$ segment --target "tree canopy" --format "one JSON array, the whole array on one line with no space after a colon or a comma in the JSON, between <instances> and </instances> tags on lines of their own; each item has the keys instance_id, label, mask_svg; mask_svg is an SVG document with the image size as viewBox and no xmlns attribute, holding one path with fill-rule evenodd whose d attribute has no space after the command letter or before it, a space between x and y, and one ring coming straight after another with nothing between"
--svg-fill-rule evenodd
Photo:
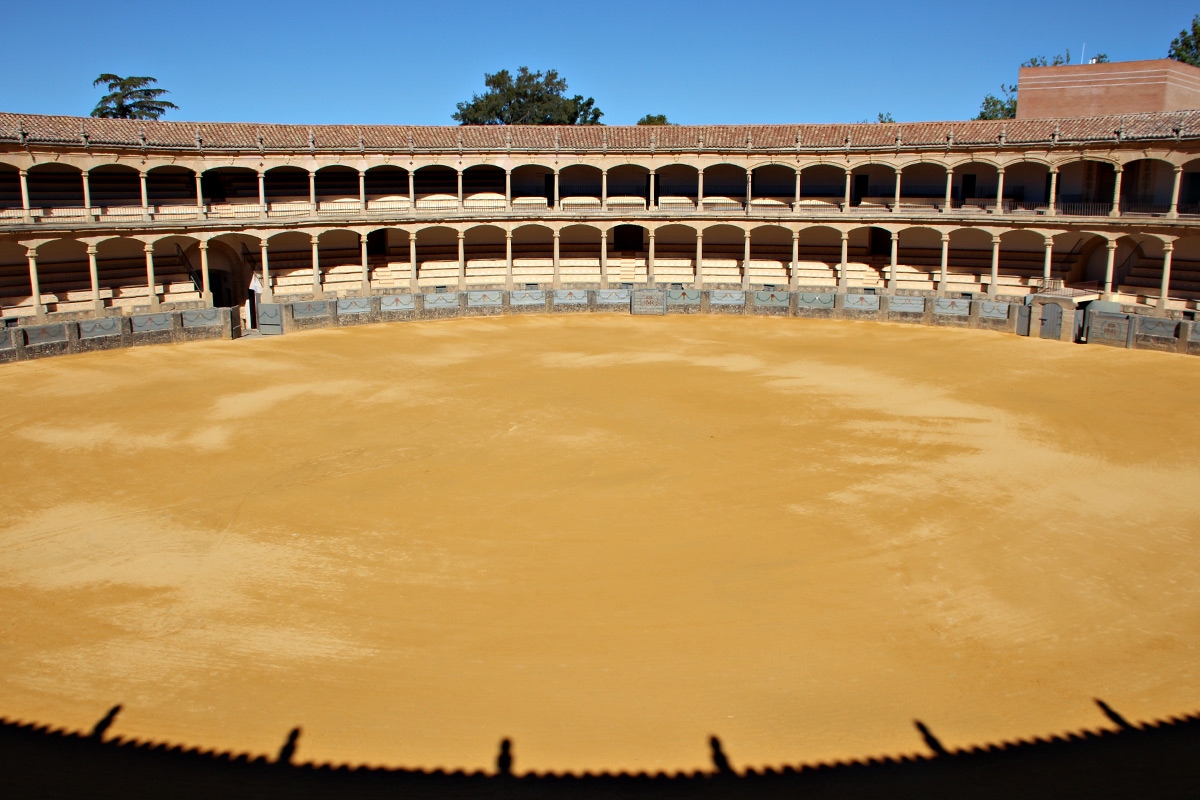
<instances>
[{"instance_id":1,"label":"tree canopy","mask_svg":"<svg viewBox=\"0 0 1200 800\"><path fill-rule=\"evenodd\" d=\"M665 114L647 114L637 121L636 125L643 126L661 126L675 124L669 122Z\"/></svg>"},{"instance_id":2,"label":"tree canopy","mask_svg":"<svg viewBox=\"0 0 1200 800\"><path fill-rule=\"evenodd\" d=\"M452 118L464 125L529 124L552 125L579 125L598 124L603 114L595 105L594 99L578 95L566 97L567 82L554 70L531 72L528 67L523 66L518 69L516 79L506 70L484 75L485 93L473 95L470 101L459 102Z\"/></svg>"},{"instance_id":3,"label":"tree canopy","mask_svg":"<svg viewBox=\"0 0 1200 800\"><path fill-rule=\"evenodd\" d=\"M1200 15L1195 15L1191 23L1190 30L1181 30L1179 35L1173 39L1170 45L1167 57L1194 66L1200 67Z\"/></svg>"},{"instance_id":4,"label":"tree canopy","mask_svg":"<svg viewBox=\"0 0 1200 800\"><path fill-rule=\"evenodd\" d=\"M93 86L106 85L109 93L101 98L91 113L92 117L123 119L157 119L170 109L178 109L178 106L168 101L160 99L168 90L150 87L158 82L156 78L145 76L120 77L114 74L104 73L94 81Z\"/></svg>"}]
</instances>

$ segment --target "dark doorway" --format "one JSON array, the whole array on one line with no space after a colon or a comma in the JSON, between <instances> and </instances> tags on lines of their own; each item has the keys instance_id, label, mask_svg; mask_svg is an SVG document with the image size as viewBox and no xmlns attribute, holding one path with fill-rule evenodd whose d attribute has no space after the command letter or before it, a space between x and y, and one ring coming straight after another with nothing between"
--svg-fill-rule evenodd
<instances>
[{"instance_id":1,"label":"dark doorway","mask_svg":"<svg viewBox=\"0 0 1200 800\"><path fill-rule=\"evenodd\" d=\"M619 252L641 251L643 247L643 240L644 230L641 226L633 225L619 225L615 227L614 240L614 249Z\"/></svg>"},{"instance_id":2,"label":"dark doorway","mask_svg":"<svg viewBox=\"0 0 1200 800\"><path fill-rule=\"evenodd\" d=\"M853 189L851 200L851 205L856 206L860 205L863 197L867 195L869 191L869 175L866 174L854 175Z\"/></svg>"},{"instance_id":3,"label":"dark doorway","mask_svg":"<svg viewBox=\"0 0 1200 800\"><path fill-rule=\"evenodd\" d=\"M374 255L386 255L387 251L387 230L377 230L368 233L367 238L367 251L369 256Z\"/></svg>"},{"instance_id":4,"label":"dark doorway","mask_svg":"<svg viewBox=\"0 0 1200 800\"><path fill-rule=\"evenodd\" d=\"M1063 312L1061 306L1054 303L1043 303L1041 309L1040 338L1057 340L1061 337L1061 333Z\"/></svg>"},{"instance_id":5,"label":"dark doorway","mask_svg":"<svg viewBox=\"0 0 1200 800\"><path fill-rule=\"evenodd\" d=\"M875 256L885 255L890 256L891 242L891 235L889 231L881 228L871 227L869 231L868 255Z\"/></svg>"},{"instance_id":6,"label":"dark doorway","mask_svg":"<svg viewBox=\"0 0 1200 800\"><path fill-rule=\"evenodd\" d=\"M259 298L258 293L249 288L247 291L247 298L249 302L248 312L249 320L249 327L252 329L257 329L257 306Z\"/></svg>"},{"instance_id":7,"label":"dark doorway","mask_svg":"<svg viewBox=\"0 0 1200 800\"><path fill-rule=\"evenodd\" d=\"M234 305L232 289L229 274L220 270L210 270L210 288L213 300L214 307L230 307Z\"/></svg>"},{"instance_id":8,"label":"dark doorway","mask_svg":"<svg viewBox=\"0 0 1200 800\"><path fill-rule=\"evenodd\" d=\"M972 199L976 197L977 185L977 175L972 173L962 175L961 190L962 199Z\"/></svg>"},{"instance_id":9,"label":"dark doorway","mask_svg":"<svg viewBox=\"0 0 1200 800\"><path fill-rule=\"evenodd\" d=\"M544 193L548 207L554 207L554 182L555 176L548 172L544 177Z\"/></svg>"}]
</instances>

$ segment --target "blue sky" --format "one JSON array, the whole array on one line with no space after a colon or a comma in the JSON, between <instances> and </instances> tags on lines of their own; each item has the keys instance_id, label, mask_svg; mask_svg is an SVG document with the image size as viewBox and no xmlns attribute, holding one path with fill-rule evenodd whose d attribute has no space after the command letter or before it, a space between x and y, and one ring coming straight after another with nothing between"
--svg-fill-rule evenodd
<instances>
[{"instance_id":1,"label":"blue sky","mask_svg":"<svg viewBox=\"0 0 1200 800\"><path fill-rule=\"evenodd\" d=\"M970 118L986 93L1016 79L1018 63L1034 55L1070 51L1075 62L1085 41L1088 56L1104 51L1114 60L1162 58L1171 40L1200 10L1200 5L1170 0L1150 2L921 2L730 2L482 2L249 2L157 3L0 0L0 17L8 34L0 55L0 111L87 115L101 92L90 85L99 72L156 76L181 108L166 119L308 123L383 123L448 124L456 102L482 89L483 74L507 67L558 68L572 92L595 97L607 124L630 124L646 113L665 113L677 123L855 122L885 111L902 121Z\"/></svg>"}]
</instances>

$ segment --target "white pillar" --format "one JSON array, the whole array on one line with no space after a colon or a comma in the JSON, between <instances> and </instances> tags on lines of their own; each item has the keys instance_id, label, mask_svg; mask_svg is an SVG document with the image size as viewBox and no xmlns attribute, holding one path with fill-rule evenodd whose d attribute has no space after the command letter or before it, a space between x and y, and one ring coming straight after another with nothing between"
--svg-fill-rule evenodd
<instances>
[{"instance_id":1,"label":"white pillar","mask_svg":"<svg viewBox=\"0 0 1200 800\"><path fill-rule=\"evenodd\" d=\"M88 244L86 250L89 266L89 277L92 294L93 312L99 312L103 307L102 301L100 297L100 293L98 275L98 263L97 258L98 252L97 245L93 244Z\"/></svg>"},{"instance_id":2,"label":"white pillar","mask_svg":"<svg viewBox=\"0 0 1200 800\"><path fill-rule=\"evenodd\" d=\"M742 290L748 290L750 286L750 279L749 272L751 253L751 234L747 230L744 234L744 246L742 268Z\"/></svg>"},{"instance_id":3,"label":"white pillar","mask_svg":"<svg viewBox=\"0 0 1200 800\"><path fill-rule=\"evenodd\" d=\"M194 173L195 183L195 191L196 205L203 213L204 205L202 182L202 176L200 172Z\"/></svg>"},{"instance_id":4,"label":"white pillar","mask_svg":"<svg viewBox=\"0 0 1200 800\"><path fill-rule=\"evenodd\" d=\"M1173 219L1178 217L1178 208L1181 185L1181 179L1184 171L1182 166L1176 166L1174 169L1174 176L1170 207L1167 217Z\"/></svg>"},{"instance_id":5,"label":"white pillar","mask_svg":"<svg viewBox=\"0 0 1200 800\"><path fill-rule=\"evenodd\" d=\"M458 258L458 291L466 291L466 269L465 246L465 232L458 231L457 236Z\"/></svg>"},{"instance_id":6,"label":"white pillar","mask_svg":"<svg viewBox=\"0 0 1200 800\"><path fill-rule=\"evenodd\" d=\"M40 287L40 282L37 267L37 253L36 248L27 248L27 254L29 275L31 288L31 297L35 314L38 319L43 319L45 316L45 308L42 303L42 299Z\"/></svg>"},{"instance_id":7,"label":"white pillar","mask_svg":"<svg viewBox=\"0 0 1200 800\"><path fill-rule=\"evenodd\" d=\"M263 237L260 241L261 269L261 276L262 288L261 297L263 302L269 303L273 301L273 291L271 287L270 280L268 250L268 240Z\"/></svg>"},{"instance_id":8,"label":"white pillar","mask_svg":"<svg viewBox=\"0 0 1200 800\"><path fill-rule=\"evenodd\" d=\"M513 271L512 231L506 231L505 238L505 243L506 251L505 255L506 261L506 273L505 286L506 290L512 292L514 284Z\"/></svg>"},{"instance_id":9,"label":"white pillar","mask_svg":"<svg viewBox=\"0 0 1200 800\"><path fill-rule=\"evenodd\" d=\"M310 204L312 205L312 209L315 213L317 207L316 178L316 172L311 170L308 174L309 178L309 186Z\"/></svg>"},{"instance_id":10,"label":"white pillar","mask_svg":"<svg viewBox=\"0 0 1200 800\"><path fill-rule=\"evenodd\" d=\"M321 295L321 237L314 234L309 234L308 240L312 246L312 274L309 281L312 287L312 291L314 295Z\"/></svg>"},{"instance_id":11,"label":"white pillar","mask_svg":"<svg viewBox=\"0 0 1200 800\"><path fill-rule=\"evenodd\" d=\"M1053 237L1047 235L1044 239L1045 252L1044 256L1043 277L1043 288L1046 282L1052 278Z\"/></svg>"},{"instance_id":12,"label":"white pillar","mask_svg":"<svg viewBox=\"0 0 1200 800\"><path fill-rule=\"evenodd\" d=\"M31 207L27 176L27 171L23 169L18 170L23 212L26 220L30 219L30 211Z\"/></svg>"},{"instance_id":13,"label":"white pillar","mask_svg":"<svg viewBox=\"0 0 1200 800\"><path fill-rule=\"evenodd\" d=\"M1107 254L1104 291L1105 295L1111 295L1114 275L1115 257L1115 252L1118 245L1116 241L1110 240L1107 244Z\"/></svg>"},{"instance_id":14,"label":"white pillar","mask_svg":"<svg viewBox=\"0 0 1200 800\"><path fill-rule=\"evenodd\" d=\"M268 211L266 203L265 188L265 173L259 170L258 175L258 189L260 212L263 217L267 216Z\"/></svg>"},{"instance_id":15,"label":"white pillar","mask_svg":"<svg viewBox=\"0 0 1200 800\"><path fill-rule=\"evenodd\" d=\"M602 210L607 210L607 169L602 170L602 181L601 194Z\"/></svg>"},{"instance_id":16,"label":"white pillar","mask_svg":"<svg viewBox=\"0 0 1200 800\"><path fill-rule=\"evenodd\" d=\"M752 194L752 169L746 169L746 181L745 196L746 212L749 213L751 208Z\"/></svg>"},{"instance_id":17,"label":"white pillar","mask_svg":"<svg viewBox=\"0 0 1200 800\"><path fill-rule=\"evenodd\" d=\"M799 231L793 231L792 236L792 255L791 264L789 272L789 283L791 288L795 289L798 285L799 240Z\"/></svg>"},{"instance_id":18,"label":"white pillar","mask_svg":"<svg viewBox=\"0 0 1200 800\"><path fill-rule=\"evenodd\" d=\"M845 171L844 197L843 206L843 212L848 212L851 205L851 188L852 172L848 167Z\"/></svg>"},{"instance_id":19,"label":"white pillar","mask_svg":"<svg viewBox=\"0 0 1200 800\"><path fill-rule=\"evenodd\" d=\"M896 168L895 171L895 180L894 195L893 212L900 212L901 194L902 169Z\"/></svg>"},{"instance_id":20,"label":"white pillar","mask_svg":"<svg viewBox=\"0 0 1200 800\"><path fill-rule=\"evenodd\" d=\"M799 211L802 192L802 170L797 166L795 173L795 185L794 194L793 211Z\"/></svg>"},{"instance_id":21,"label":"white pillar","mask_svg":"<svg viewBox=\"0 0 1200 800\"><path fill-rule=\"evenodd\" d=\"M552 282L552 288L556 289L561 288L560 265L560 231L554 229L553 234L553 246L552 263L553 267Z\"/></svg>"},{"instance_id":22,"label":"white pillar","mask_svg":"<svg viewBox=\"0 0 1200 800\"><path fill-rule=\"evenodd\" d=\"M212 308L213 304L211 289L209 261L208 256L208 243L205 239L198 242L201 265L202 291L202 297L205 307Z\"/></svg>"},{"instance_id":23,"label":"white pillar","mask_svg":"<svg viewBox=\"0 0 1200 800\"><path fill-rule=\"evenodd\" d=\"M408 184L410 204L410 210L415 210L415 180L413 170L408 170Z\"/></svg>"},{"instance_id":24,"label":"white pillar","mask_svg":"<svg viewBox=\"0 0 1200 800\"><path fill-rule=\"evenodd\" d=\"M88 171L81 171L83 195L83 202L86 214L90 215L91 204L90 181Z\"/></svg>"},{"instance_id":25,"label":"white pillar","mask_svg":"<svg viewBox=\"0 0 1200 800\"><path fill-rule=\"evenodd\" d=\"M1121 216L1120 207L1120 200L1122 184L1123 170L1122 166L1118 165L1114 168L1115 176L1112 202L1113 203L1108 216L1117 217Z\"/></svg>"},{"instance_id":26,"label":"white pillar","mask_svg":"<svg viewBox=\"0 0 1200 800\"><path fill-rule=\"evenodd\" d=\"M146 171L140 171L139 173L140 181L141 205L143 209L149 209L148 194L148 177Z\"/></svg>"},{"instance_id":27,"label":"white pillar","mask_svg":"<svg viewBox=\"0 0 1200 800\"><path fill-rule=\"evenodd\" d=\"M457 180L457 201L458 207L461 211L464 205L463 186L463 170L456 170Z\"/></svg>"},{"instance_id":28,"label":"white pillar","mask_svg":"<svg viewBox=\"0 0 1200 800\"><path fill-rule=\"evenodd\" d=\"M1173 242L1164 242L1164 254L1162 274L1160 286L1160 294L1158 302L1158 308L1166 310L1169 294L1171 267L1173 252Z\"/></svg>"},{"instance_id":29,"label":"white pillar","mask_svg":"<svg viewBox=\"0 0 1200 800\"><path fill-rule=\"evenodd\" d=\"M953 184L954 172L952 168L946 168L946 178L944 198L944 204L942 209L943 213L952 211L953 191Z\"/></svg>"},{"instance_id":30,"label":"white pillar","mask_svg":"<svg viewBox=\"0 0 1200 800\"><path fill-rule=\"evenodd\" d=\"M841 258L838 269L838 282L839 286L844 287L848 285L847 267L848 265L848 249L849 233L844 231L841 234Z\"/></svg>"},{"instance_id":31,"label":"white pillar","mask_svg":"<svg viewBox=\"0 0 1200 800\"><path fill-rule=\"evenodd\" d=\"M409 238L410 276L410 291L415 294L419 291L418 274L417 247L416 231L409 231Z\"/></svg>"},{"instance_id":32,"label":"white pillar","mask_svg":"<svg viewBox=\"0 0 1200 800\"><path fill-rule=\"evenodd\" d=\"M947 280L948 259L950 236L947 232L941 235L941 256L938 286L938 291L944 291Z\"/></svg>"},{"instance_id":33,"label":"white pillar","mask_svg":"<svg viewBox=\"0 0 1200 800\"><path fill-rule=\"evenodd\" d=\"M1050 185L1047 215L1052 216L1057 215L1057 190L1058 172L1057 168L1050 169Z\"/></svg>"},{"instance_id":34,"label":"white pillar","mask_svg":"<svg viewBox=\"0 0 1200 800\"><path fill-rule=\"evenodd\" d=\"M365 171L360 170L358 174L359 180L359 189L360 211L365 211L367 207L367 202L365 180Z\"/></svg>"},{"instance_id":35,"label":"white pillar","mask_svg":"<svg viewBox=\"0 0 1200 800\"><path fill-rule=\"evenodd\" d=\"M558 169L555 169L553 175L553 207L556 212L560 207L560 174Z\"/></svg>"},{"instance_id":36,"label":"white pillar","mask_svg":"<svg viewBox=\"0 0 1200 800\"><path fill-rule=\"evenodd\" d=\"M697 210L703 210L704 188L704 170L699 168L698 173L697 204Z\"/></svg>"},{"instance_id":37,"label":"white pillar","mask_svg":"<svg viewBox=\"0 0 1200 800\"><path fill-rule=\"evenodd\" d=\"M1000 248L1000 236L994 234L992 238L992 253L990 281L988 292L988 296L993 296L997 293L998 275Z\"/></svg>"},{"instance_id":38,"label":"white pillar","mask_svg":"<svg viewBox=\"0 0 1200 800\"><path fill-rule=\"evenodd\" d=\"M362 290L369 293L370 289L370 278L368 248L368 235L364 233L360 234L361 262L362 275L361 273Z\"/></svg>"},{"instance_id":39,"label":"white pillar","mask_svg":"<svg viewBox=\"0 0 1200 800\"><path fill-rule=\"evenodd\" d=\"M648 247L647 272L647 283L652 289L655 285L655 271L654 267L655 249L655 234L653 230L649 230L648 235L649 242Z\"/></svg>"},{"instance_id":40,"label":"white pillar","mask_svg":"<svg viewBox=\"0 0 1200 800\"><path fill-rule=\"evenodd\" d=\"M608 288L608 258L609 240L610 232L605 229L600 244L601 248L600 255L601 283L601 288Z\"/></svg>"},{"instance_id":41,"label":"white pillar","mask_svg":"<svg viewBox=\"0 0 1200 800\"><path fill-rule=\"evenodd\" d=\"M151 311L157 311L160 306L160 299L157 291L156 284L155 269L153 255L154 245L147 242L144 246L147 280L149 292L149 301Z\"/></svg>"},{"instance_id":42,"label":"white pillar","mask_svg":"<svg viewBox=\"0 0 1200 800\"><path fill-rule=\"evenodd\" d=\"M507 211L512 211L512 201L511 178L511 170L507 169L505 171L505 207ZM509 238L511 238L511 234L509 234Z\"/></svg>"},{"instance_id":43,"label":"white pillar","mask_svg":"<svg viewBox=\"0 0 1200 800\"><path fill-rule=\"evenodd\" d=\"M888 283L888 288L890 292L894 293L896 288L896 279L898 259L898 241L899 237L898 233L894 232L891 235L891 256Z\"/></svg>"},{"instance_id":44,"label":"white pillar","mask_svg":"<svg viewBox=\"0 0 1200 800\"><path fill-rule=\"evenodd\" d=\"M703 238L702 233L698 231L696 235L696 247L694 277L694 288L698 290L703 289L704 280L703 273Z\"/></svg>"},{"instance_id":45,"label":"white pillar","mask_svg":"<svg viewBox=\"0 0 1200 800\"><path fill-rule=\"evenodd\" d=\"M649 169L648 196L648 210L654 210L656 207L656 189L655 185L656 171L655 169Z\"/></svg>"},{"instance_id":46,"label":"white pillar","mask_svg":"<svg viewBox=\"0 0 1200 800\"><path fill-rule=\"evenodd\" d=\"M1000 214L1004 212L1003 203L1003 193L1005 172L1003 168L998 168L998 180L995 209L994 208L994 213Z\"/></svg>"}]
</instances>

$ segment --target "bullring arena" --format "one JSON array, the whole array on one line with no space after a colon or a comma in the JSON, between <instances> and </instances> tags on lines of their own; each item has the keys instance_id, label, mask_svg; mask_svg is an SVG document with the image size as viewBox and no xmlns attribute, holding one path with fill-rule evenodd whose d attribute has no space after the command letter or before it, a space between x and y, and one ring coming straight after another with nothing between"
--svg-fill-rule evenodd
<instances>
[{"instance_id":1,"label":"bullring arena","mask_svg":"<svg viewBox=\"0 0 1200 800\"><path fill-rule=\"evenodd\" d=\"M120 736L272 755L297 724L301 760L489 769L501 736L514 740L519 770L690 770L708 767L707 736L718 733L738 767L923 752L917 717L949 748L1107 725L1093 697L1137 720L1161 719L1196 707L1198 459L1194 449L1200 342L1200 111L1072 119L907 124L620 128L461 128L204 124L0 115L0 348L8 493L0 517L3 715L87 730L115 702Z\"/></svg>"}]
</instances>

